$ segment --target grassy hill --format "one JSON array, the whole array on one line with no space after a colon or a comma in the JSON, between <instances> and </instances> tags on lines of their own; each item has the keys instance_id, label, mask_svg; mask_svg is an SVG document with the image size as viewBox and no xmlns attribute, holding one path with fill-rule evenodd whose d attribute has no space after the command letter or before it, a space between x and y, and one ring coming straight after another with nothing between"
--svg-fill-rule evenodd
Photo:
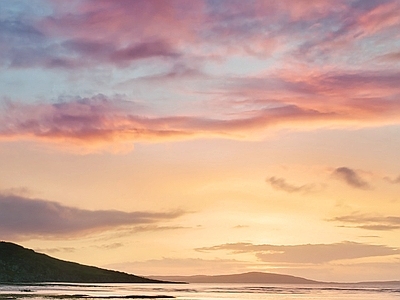
<instances>
[{"instance_id":1,"label":"grassy hill","mask_svg":"<svg viewBox=\"0 0 400 300\"><path fill-rule=\"evenodd\" d=\"M4 242L0 242L0 282L5 283L48 282L69 282L92 283L161 283L162 281L141 277L121 272L113 271L66 261L56 259L44 254L37 253L34 251L12 243Z\"/></svg>"}]
</instances>

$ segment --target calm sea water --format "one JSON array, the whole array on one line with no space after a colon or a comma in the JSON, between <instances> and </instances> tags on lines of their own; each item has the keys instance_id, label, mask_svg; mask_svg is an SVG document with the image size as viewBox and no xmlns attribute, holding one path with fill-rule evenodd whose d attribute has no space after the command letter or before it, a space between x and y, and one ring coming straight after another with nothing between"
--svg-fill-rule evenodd
<instances>
[{"instance_id":1,"label":"calm sea water","mask_svg":"<svg viewBox=\"0 0 400 300\"><path fill-rule=\"evenodd\" d=\"M400 286L378 285L371 286L331 285L283 285L243 284L126 284L57 284L13 285L0 285L0 299L42 300L61 299L110 299L133 298L137 296L144 296L148 297L165 296L173 297L183 300L240 299L307 299L320 300L347 299L345 300L365 299L400 300Z\"/></svg>"}]
</instances>

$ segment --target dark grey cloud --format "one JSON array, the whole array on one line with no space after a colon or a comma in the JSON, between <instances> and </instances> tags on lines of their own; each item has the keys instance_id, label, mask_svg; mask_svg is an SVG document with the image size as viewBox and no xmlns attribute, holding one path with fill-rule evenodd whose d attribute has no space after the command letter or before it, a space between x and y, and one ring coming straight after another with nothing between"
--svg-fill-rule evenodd
<instances>
[{"instance_id":1,"label":"dark grey cloud","mask_svg":"<svg viewBox=\"0 0 400 300\"><path fill-rule=\"evenodd\" d=\"M273 176L273 177L268 178L267 177L266 182L270 184L274 189L284 191L290 193L306 193L311 192L313 191L315 187L313 184L301 185L302 186L294 185L289 183L283 178L278 178Z\"/></svg>"},{"instance_id":2,"label":"dark grey cloud","mask_svg":"<svg viewBox=\"0 0 400 300\"><path fill-rule=\"evenodd\" d=\"M86 210L63 205L56 202L39 199L33 199L15 195L10 195L0 194L0 235L4 237L15 238L19 238L41 236L67 236L84 235L94 232L103 231L115 228L128 226L133 227L138 226L140 231L143 226L153 225L176 218L182 215L183 211L165 212L126 212L114 210Z\"/></svg>"},{"instance_id":3,"label":"dark grey cloud","mask_svg":"<svg viewBox=\"0 0 400 300\"><path fill-rule=\"evenodd\" d=\"M352 259L370 257L386 256L400 253L400 249L395 248L382 245L374 245L345 241L340 243L326 244L285 245L279 245L261 244L257 245L249 243L239 243L225 244L209 247L199 248L198 251L209 251L224 250L229 251L235 254L244 253L252 253L261 261L269 263L290 263L319 264L344 259Z\"/></svg>"},{"instance_id":4,"label":"dark grey cloud","mask_svg":"<svg viewBox=\"0 0 400 300\"><path fill-rule=\"evenodd\" d=\"M372 186L359 175L355 170L345 167L340 167L336 169L335 169L333 173L332 174L334 177L343 181L349 185L356 188L361 189L367 190L372 188Z\"/></svg>"},{"instance_id":5,"label":"dark grey cloud","mask_svg":"<svg viewBox=\"0 0 400 300\"><path fill-rule=\"evenodd\" d=\"M349 215L336 217L330 220L331 221L339 222L346 225L342 226L349 226L363 229L381 231L389 231L393 230L400 229L400 217L396 216L389 216L369 215L354 213Z\"/></svg>"}]
</instances>

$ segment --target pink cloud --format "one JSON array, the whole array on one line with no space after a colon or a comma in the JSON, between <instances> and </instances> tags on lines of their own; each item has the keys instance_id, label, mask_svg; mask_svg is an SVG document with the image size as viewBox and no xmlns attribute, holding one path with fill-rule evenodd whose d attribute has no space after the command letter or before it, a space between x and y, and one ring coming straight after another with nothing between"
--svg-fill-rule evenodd
<instances>
[{"instance_id":1,"label":"pink cloud","mask_svg":"<svg viewBox=\"0 0 400 300\"><path fill-rule=\"evenodd\" d=\"M164 67L143 75L140 82L136 77L123 79L130 84L147 82L142 86L164 88L173 95L192 95L197 107L207 102L201 113L194 109L178 115L142 115L131 102L99 96L84 99L78 98L53 104L24 104L10 102L0 114L0 139L29 139L66 144L101 147L106 144L131 143L142 141L178 140L201 137L253 138L257 134L279 127L291 128L329 126L342 126L348 124L398 124L400 115L399 88L400 73L388 65L367 69L357 65L325 64L328 60L349 59L348 55L359 56L356 51L344 51L357 46L359 41L370 42L369 38L381 37L387 41L387 35L397 28L399 21L395 12L399 5L397 1L334 1L328 0L306 1L255 1L250 4L239 1L190 1L172 0L168 1L146 0L130 1L85 0L64 2L50 1L54 10L47 16L41 15L35 19L23 18L18 22L2 22L0 28L0 39L5 55L0 58L1 62L12 68L30 68L34 67L71 69L99 67L106 71L114 71L154 59L168 60ZM266 69L258 75L234 76L213 74L213 69L218 67L216 59L228 62L232 54L242 57L256 56L266 62ZM184 80L196 78L196 87L183 85ZM389 55L392 61L399 56L395 51ZM174 99L166 96L171 105L177 105ZM107 88L122 87L121 82ZM373 57L379 57L379 53L374 53ZM206 63L212 67L207 70Z\"/></svg>"},{"instance_id":2,"label":"pink cloud","mask_svg":"<svg viewBox=\"0 0 400 300\"><path fill-rule=\"evenodd\" d=\"M146 40L163 40L167 38L170 43L178 42L182 40L191 40L193 36L193 26L187 26L196 22L200 16L203 4L200 0L189 4L179 0L167 1L148 0L128 1L87 0L83 1L73 1L69 4L61 3L57 1L52 1L56 13L41 22L41 27L48 35L61 36L68 39L73 39L101 41L107 41L111 42L119 48Z\"/></svg>"},{"instance_id":3,"label":"pink cloud","mask_svg":"<svg viewBox=\"0 0 400 300\"><path fill-rule=\"evenodd\" d=\"M390 1L392 2L383 3L360 17L358 21L358 25L362 28L365 34L370 35L386 29L394 28L398 31L400 27L400 16L399 12L400 8L400 3L397 1Z\"/></svg>"},{"instance_id":4,"label":"pink cloud","mask_svg":"<svg viewBox=\"0 0 400 300\"><path fill-rule=\"evenodd\" d=\"M287 14L291 21L307 20L311 20L320 19L321 17L325 17L335 12L342 11L347 9L345 1L340 0L334 2L330 0L318 0L310 2L311 1L303 0L296 1L286 0L273 2L269 1L263 1L261 0L256 2L256 12L259 14L264 14L269 12L273 16L277 17L277 14Z\"/></svg>"},{"instance_id":5,"label":"pink cloud","mask_svg":"<svg viewBox=\"0 0 400 300\"><path fill-rule=\"evenodd\" d=\"M134 103L118 99L112 99L99 95L91 98L78 98L68 101L50 104L25 104L9 102L0 115L0 139L5 140L36 140L86 148L92 147L97 148L120 143L151 142L157 142L165 140L177 140L206 137L220 137L236 139L245 139L275 128L283 127L298 130L299 126L304 126L309 128L329 125L333 126L348 122L357 122L370 124L374 122L398 122L400 113L400 103L383 99L375 99L349 100L343 108L342 104L328 104L317 109L310 106L302 106L300 102L296 104L281 102L276 102L274 106L261 106L257 109L247 111L243 110L242 113L218 118L210 118L199 115L151 116L138 113Z\"/></svg>"},{"instance_id":6,"label":"pink cloud","mask_svg":"<svg viewBox=\"0 0 400 300\"><path fill-rule=\"evenodd\" d=\"M48 0L52 5L53 11L47 16L40 15L33 18L28 15L22 15L17 18L11 14L6 16L5 21L0 21L0 41L2 45L2 54L0 58L0 63L13 68L29 68L36 67L69 69L84 68L101 65L114 64L125 67L130 63L138 60L156 57L161 58L178 58L186 46L194 42L197 38L195 33L197 29L196 20L203 17L202 12L202 2L198 1L194 2L189 5L184 1L158 1L154 0L144 1L106 1L102 0L96 1L89 0L61 2Z\"/></svg>"},{"instance_id":7,"label":"pink cloud","mask_svg":"<svg viewBox=\"0 0 400 300\"><path fill-rule=\"evenodd\" d=\"M240 1L216 2L171 0L167 1L145 0L131 1L84 0L63 2L50 1L54 10L49 16L24 25L31 30L31 35L40 36L40 42L26 45L17 43L16 49L10 49L11 66L16 67L43 66L47 68L75 68L112 63L125 66L128 62L151 57L177 58L184 57L191 59L198 57L205 59L224 59L232 55L247 55L267 58L278 52L283 57L293 55L298 60L306 60L315 61L333 53L342 54L342 50L354 44L356 40L363 39L386 30L396 28L399 24L399 19L396 13L399 4L394 1L357 1L353 2L324 0L311 1L252 1L251 4Z\"/></svg>"},{"instance_id":8,"label":"pink cloud","mask_svg":"<svg viewBox=\"0 0 400 300\"><path fill-rule=\"evenodd\" d=\"M324 114L311 110L305 110L295 106L284 106L260 111L247 118L229 119L211 119L204 117L189 116L149 117L137 115L133 104L126 101L109 99L101 95L90 98L77 99L72 101L52 104L36 104L28 105L9 102L0 118L0 136L4 139L35 139L82 144L99 143L112 143L120 140L125 141L147 141L169 139L173 140L198 136L221 136L232 137L240 133L282 122L319 118L323 118Z\"/></svg>"},{"instance_id":9,"label":"pink cloud","mask_svg":"<svg viewBox=\"0 0 400 300\"><path fill-rule=\"evenodd\" d=\"M300 42L300 46L291 53L296 61L305 60L309 63L314 64L316 60L340 62L344 60L347 64L351 64L362 59L366 64L371 60L374 52L380 52L377 48L366 51L365 48L377 43L386 47L392 43L391 37L398 35L398 29L400 24L397 12L400 4L396 1L389 0L387 1L342 1L326 3L325 7L319 11L319 14L304 14L302 21L309 25L305 28L307 32L299 34L298 27L300 23L294 24L295 30L291 30L291 37ZM313 11L311 8L306 6L305 12Z\"/></svg>"},{"instance_id":10,"label":"pink cloud","mask_svg":"<svg viewBox=\"0 0 400 300\"><path fill-rule=\"evenodd\" d=\"M295 68L295 72L291 69L255 77L237 78L231 78L221 86L221 93L226 101L217 101L217 105L224 106L224 109L232 112L236 110L239 115L247 110L258 110L269 107L276 107L284 105L294 105L306 109L314 110L324 113L331 113L340 119L351 121L361 121L370 118L371 122L387 118L387 122L396 122L400 107L400 103L397 99L400 92L399 82L400 78L400 73L391 71L347 72L343 70L329 71L325 73L308 68ZM326 118L327 122L331 118Z\"/></svg>"},{"instance_id":11,"label":"pink cloud","mask_svg":"<svg viewBox=\"0 0 400 300\"><path fill-rule=\"evenodd\" d=\"M129 49L144 41L162 40L177 52L183 52L190 56L194 54L209 57L222 57L233 54L241 54L261 56L268 56L278 49L282 48L287 41L283 36L287 34L288 27L298 30L297 25L291 23L304 21L309 22L320 19L347 7L327 0L318 1L310 6L308 2L294 3L290 1L270 2L256 1L251 5L244 5L240 2L210 3L203 1L188 2L179 0L167 1L124 1L86 0L84 1L73 1L69 4L53 1L55 13L39 23L39 28L49 36L75 41L97 44L106 42L116 50ZM96 55L100 51L96 50L90 54Z\"/></svg>"},{"instance_id":12,"label":"pink cloud","mask_svg":"<svg viewBox=\"0 0 400 300\"><path fill-rule=\"evenodd\" d=\"M385 54L380 57L379 57L381 61L391 62L395 62L395 63L400 61L400 52L392 52Z\"/></svg>"}]
</instances>

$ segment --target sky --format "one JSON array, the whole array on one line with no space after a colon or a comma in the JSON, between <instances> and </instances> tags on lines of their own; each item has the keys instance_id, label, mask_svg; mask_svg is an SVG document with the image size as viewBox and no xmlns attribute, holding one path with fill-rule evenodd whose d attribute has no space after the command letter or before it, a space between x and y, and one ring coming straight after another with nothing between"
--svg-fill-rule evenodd
<instances>
[{"instance_id":1,"label":"sky","mask_svg":"<svg viewBox=\"0 0 400 300\"><path fill-rule=\"evenodd\" d=\"M170 275L225 274L257 271L287 274L328 281L400 280L400 0L283 0L279 1L95 0L16 0L0 2L0 238L61 259L147 276Z\"/></svg>"}]
</instances>

